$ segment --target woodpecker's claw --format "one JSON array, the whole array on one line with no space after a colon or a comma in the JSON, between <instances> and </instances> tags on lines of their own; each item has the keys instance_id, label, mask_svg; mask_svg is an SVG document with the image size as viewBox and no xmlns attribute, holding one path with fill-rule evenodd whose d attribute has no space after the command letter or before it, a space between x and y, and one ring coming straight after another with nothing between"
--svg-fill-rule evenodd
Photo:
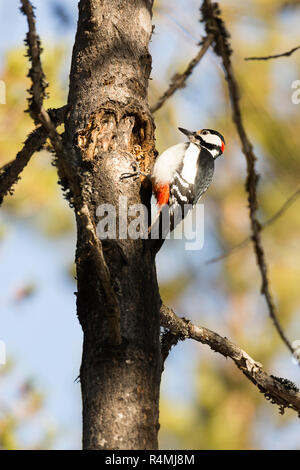
<instances>
[{"instance_id":1,"label":"woodpecker's claw","mask_svg":"<svg viewBox=\"0 0 300 470\"><path fill-rule=\"evenodd\" d=\"M141 176L147 176L147 174L140 171L139 167L137 163L138 162L132 162L131 165L133 172L131 173L124 173L120 176L120 180L123 180L129 178L134 178L134 180L138 179Z\"/></svg>"},{"instance_id":2,"label":"woodpecker's claw","mask_svg":"<svg viewBox=\"0 0 300 470\"><path fill-rule=\"evenodd\" d=\"M131 178L131 177L135 179L137 179L139 177L139 173L137 172L133 172L135 173L123 173L120 177L119 179L122 180L129 178Z\"/></svg>"}]
</instances>

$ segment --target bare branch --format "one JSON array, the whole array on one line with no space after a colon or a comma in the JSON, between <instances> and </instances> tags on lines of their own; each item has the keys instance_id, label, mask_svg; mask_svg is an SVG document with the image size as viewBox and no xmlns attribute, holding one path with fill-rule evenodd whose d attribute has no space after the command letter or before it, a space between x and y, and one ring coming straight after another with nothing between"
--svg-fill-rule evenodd
<instances>
[{"instance_id":1,"label":"bare branch","mask_svg":"<svg viewBox=\"0 0 300 470\"><path fill-rule=\"evenodd\" d=\"M31 67L28 74L32 81L32 85L29 91L30 95L29 102L29 113L36 123L40 124L48 131L48 135L55 151L58 157L63 155L64 150L61 136L57 132L54 124L49 114L43 107L43 101L46 96L45 90L47 86L41 62L40 55L42 51L39 37L36 32L35 19L33 8L29 0L21 0L22 5L21 10L26 16L29 30L26 36L26 43L28 50L28 56L31 63Z\"/></svg>"},{"instance_id":2,"label":"bare branch","mask_svg":"<svg viewBox=\"0 0 300 470\"><path fill-rule=\"evenodd\" d=\"M0 204L2 204L4 196L9 193L12 194L12 186L20 179L19 175L28 163L31 157L36 151L40 150L45 142L47 137L47 133L45 129L41 127L39 127L30 134L27 138L22 149L18 153L15 159L3 166L0 170Z\"/></svg>"},{"instance_id":3,"label":"bare branch","mask_svg":"<svg viewBox=\"0 0 300 470\"><path fill-rule=\"evenodd\" d=\"M211 0L204 0L201 9L202 17L207 35L213 34L213 47L216 54L221 57L223 64L229 91L234 121L241 143L242 150L245 156L247 164L247 170L246 189L248 194L249 212L252 233L251 237L252 239L257 262L261 276L262 283L261 288L261 292L265 297L270 316L281 338L291 352L294 353L294 349L286 336L278 319L275 307L269 285L266 262L260 234L261 229L261 225L257 217L258 202L256 190L259 176L256 170L256 157L253 151L253 147L249 139L244 126L239 103L240 98L238 84L235 78L231 62L231 58L232 50L229 43L230 36L220 15L220 11L218 3L211 3Z\"/></svg>"},{"instance_id":4,"label":"bare branch","mask_svg":"<svg viewBox=\"0 0 300 470\"><path fill-rule=\"evenodd\" d=\"M34 10L29 0L21 0L21 11L26 15L29 29L26 35L25 43L28 49L28 55L32 65L27 75L31 78L32 84L29 92L30 96L29 100L29 113L36 123L39 123L38 115L42 107L44 98L48 97L45 91L48 85L45 79L45 76L43 71L40 57L42 50L40 43L40 40L36 32Z\"/></svg>"},{"instance_id":5,"label":"bare branch","mask_svg":"<svg viewBox=\"0 0 300 470\"><path fill-rule=\"evenodd\" d=\"M283 415L285 408L290 408L296 411L300 418L300 394L298 389L294 383L287 379L282 378L269 375L263 370L262 365L254 360L243 350L226 338L204 327L200 327L183 318L179 318L171 309L163 304L160 311L161 317L161 325L173 333L179 340L192 339L201 343L206 344L213 350L223 355L225 358L230 357L235 364L252 383L264 394L265 398L273 404L279 405L280 411Z\"/></svg>"},{"instance_id":6,"label":"bare branch","mask_svg":"<svg viewBox=\"0 0 300 470\"><path fill-rule=\"evenodd\" d=\"M179 73L174 75L171 80L170 86L158 100L156 104L151 108L151 112L154 113L163 106L167 99L171 97L177 90L186 86L186 82L189 77L192 73L197 64L198 64L206 52L212 42L213 37L209 34L201 43L202 47L194 58L190 62L184 72L180 74Z\"/></svg>"},{"instance_id":7,"label":"bare branch","mask_svg":"<svg viewBox=\"0 0 300 470\"><path fill-rule=\"evenodd\" d=\"M282 57L287 57L291 56L294 52L300 49L300 46L297 46L286 52L278 54L266 56L256 57L248 57L243 59L246 61L258 60L264 61L272 59L274 59Z\"/></svg>"},{"instance_id":8,"label":"bare branch","mask_svg":"<svg viewBox=\"0 0 300 470\"><path fill-rule=\"evenodd\" d=\"M261 231L265 230L268 227L281 217L300 196L300 188L296 191L288 198L277 212L263 223L261 225ZM211 264L222 260L228 257L240 249L246 246L252 240L251 235L221 255L210 259L205 262L205 264Z\"/></svg>"},{"instance_id":9,"label":"bare branch","mask_svg":"<svg viewBox=\"0 0 300 470\"><path fill-rule=\"evenodd\" d=\"M34 153L40 150L44 145L48 135L47 131L41 126L40 126L31 133L27 138L22 149L18 153L15 159L0 168L0 205L2 204L4 196L12 193L12 186L20 179L20 175ZM63 122L66 108L65 106L61 108L49 110L56 127Z\"/></svg>"}]
</instances>

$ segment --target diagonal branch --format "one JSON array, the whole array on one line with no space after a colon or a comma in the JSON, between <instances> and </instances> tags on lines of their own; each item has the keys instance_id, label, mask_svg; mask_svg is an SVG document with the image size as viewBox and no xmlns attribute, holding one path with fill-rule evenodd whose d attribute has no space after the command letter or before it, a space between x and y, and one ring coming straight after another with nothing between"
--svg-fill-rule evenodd
<instances>
[{"instance_id":1,"label":"diagonal branch","mask_svg":"<svg viewBox=\"0 0 300 470\"><path fill-rule=\"evenodd\" d=\"M29 91L30 95L29 104L29 112L33 119L42 126L50 140L58 159L58 167L60 175L66 178L71 191L77 214L80 218L85 228L85 232L86 240L89 245L101 284L106 295L107 312L110 343L115 345L121 343L120 324L120 307L115 293L113 289L109 270L104 257L101 241L96 234L92 216L84 199L81 189L80 177L74 175L70 165L68 155L65 149L61 135L56 131L56 127L51 115L43 108L43 101L46 95L45 93L46 83L40 57L41 52L40 41L36 31L33 8L29 0L21 0L22 7L21 10L27 18L28 26L29 30L26 37L26 42L28 49L28 54L31 65L29 76L32 81L32 85Z\"/></svg>"},{"instance_id":2,"label":"diagonal branch","mask_svg":"<svg viewBox=\"0 0 300 470\"><path fill-rule=\"evenodd\" d=\"M42 148L46 141L48 134L44 127L40 126L33 131L27 138L22 149L18 153L15 159L0 168L0 205L2 204L4 196L9 193L12 194L12 186L20 179L20 175L34 153L38 151ZM63 122L66 106L62 107L63 108L49 110L56 127Z\"/></svg>"},{"instance_id":3,"label":"diagonal branch","mask_svg":"<svg viewBox=\"0 0 300 470\"><path fill-rule=\"evenodd\" d=\"M265 230L265 229L271 225L285 213L290 207L300 196L300 188L292 194L284 203L277 212L263 223L261 225L261 231ZM205 262L205 264L211 264L222 260L228 257L251 242L252 240L251 236L250 236L231 248L221 255L210 259Z\"/></svg>"},{"instance_id":4,"label":"diagonal branch","mask_svg":"<svg viewBox=\"0 0 300 470\"><path fill-rule=\"evenodd\" d=\"M257 185L259 176L256 170L256 157L253 151L253 147L249 139L244 126L239 103L240 98L238 84L235 78L231 62L231 58L232 50L229 43L230 36L220 15L221 12L217 3L211 3L211 0L204 0L201 9L202 17L207 35L213 34L213 45L216 55L220 56L222 60L229 91L234 122L241 142L241 147L246 159L247 167L246 189L248 194L249 214L251 225L252 239L257 262L261 276L261 292L265 297L270 316L281 338L291 352L294 353L294 349L284 332L282 327L278 319L273 299L270 291L267 267L264 250L262 245L260 232L261 230L261 225L257 217L258 202L257 199Z\"/></svg>"},{"instance_id":5,"label":"diagonal branch","mask_svg":"<svg viewBox=\"0 0 300 470\"><path fill-rule=\"evenodd\" d=\"M300 46L297 46L286 52L278 54L266 56L262 56L248 57L243 59L246 61L258 60L264 61L272 59L274 59L282 57L287 57L291 56L294 52L300 49Z\"/></svg>"},{"instance_id":6,"label":"diagonal branch","mask_svg":"<svg viewBox=\"0 0 300 470\"><path fill-rule=\"evenodd\" d=\"M41 149L47 138L47 131L43 127L39 127L30 134L27 138L22 149L18 153L15 159L3 166L0 170L0 204L2 204L4 196L9 193L12 194L12 187L20 178L20 174L28 163L33 154L37 151Z\"/></svg>"},{"instance_id":7,"label":"diagonal branch","mask_svg":"<svg viewBox=\"0 0 300 470\"><path fill-rule=\"evenodd\" d=\"M183 73L179 73L174 75L171 80L170 86L158 100L156 104L151 108L151 112L154 113L163 106L167 99L168 99L179 89L185 87L187 80L192 73L197 64L199 63L211 44L213 37L209 35L200 43L202 46L196 56L192 59Z\"/></svg>"},{"instance_id":8,"label":"diagonal branch","mask_svg":"<svg viewBox=\"0 0 300 470\"><path fill-rule=\"evenodd\" d=\"M282 415L284 412L285 408L290 408L297 412L300 418L300 394L299 390L294 383L287 379L282 378L269 375L263 370L262 365L251 358L248 354L225 337L223 337L216 333L204 327L200 327L183 318L179 318L171 309L163 304L160 311L161 317L161 325L172 333L174 337L173 341L178 340L192 339L208 346L213 350L223 355L225 358L230 357L236 365L243 373L264 395L266 399L279 406Z\"/></svg>"}]
</instances>

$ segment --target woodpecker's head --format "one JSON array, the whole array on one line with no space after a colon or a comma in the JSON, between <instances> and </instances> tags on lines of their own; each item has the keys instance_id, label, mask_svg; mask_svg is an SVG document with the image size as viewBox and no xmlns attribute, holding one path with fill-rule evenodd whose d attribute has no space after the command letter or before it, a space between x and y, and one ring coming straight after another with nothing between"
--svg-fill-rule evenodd
<instances>
[{"instance_id":1,"label":"woodpecker's head","mask_svg":"<svg viewBox=\"0 0 300 470\"><path fill-rule=\"evenodd\" d=\"M212 129L203 129L196 132L189 131L182 128L178 128L181 132L188 136L190 142L196 145L201 147L205 147L212 155L214 159L215 159L223 153L225 149L225 140L223 136L218 132Z\"/></svg>"}]
</instances>

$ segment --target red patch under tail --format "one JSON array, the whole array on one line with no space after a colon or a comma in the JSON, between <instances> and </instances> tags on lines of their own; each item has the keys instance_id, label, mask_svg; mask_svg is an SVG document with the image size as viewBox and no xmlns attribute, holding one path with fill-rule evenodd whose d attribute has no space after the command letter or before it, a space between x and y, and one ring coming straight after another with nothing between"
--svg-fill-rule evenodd
<instances>
[{"instance_id":1,"label":"red patch under tail","mask_svg":"<svg viewBox=\"0 0 300 470\"><path fill-rule=\"evenodd\" d=\"M170 193L168 184L160 186L154 186L154 192L157 199L157 202L159 206L164 206L162 205L168 204L169 198L169 193Z\"/></svg>"}]
</instances>

